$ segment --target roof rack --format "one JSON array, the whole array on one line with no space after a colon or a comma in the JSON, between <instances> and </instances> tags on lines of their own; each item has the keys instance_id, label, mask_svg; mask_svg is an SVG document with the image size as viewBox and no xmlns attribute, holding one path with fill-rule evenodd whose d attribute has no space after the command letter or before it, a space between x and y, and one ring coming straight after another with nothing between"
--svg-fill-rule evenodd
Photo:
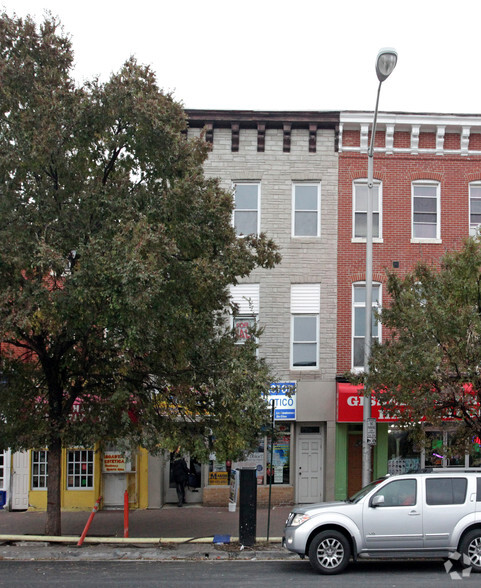
<instances>
[{"instance_id":1,"label":"roof rack","mask_svg":"<svg viewBox=\"0 0 481 588\"><path fill-rule=\"evenodd\" d=\"M450 467L439 468L435 467L427 467L419 470L419 473L481 473L481 467L474 467L452 466Z\"/></svg>"}]
</instances>

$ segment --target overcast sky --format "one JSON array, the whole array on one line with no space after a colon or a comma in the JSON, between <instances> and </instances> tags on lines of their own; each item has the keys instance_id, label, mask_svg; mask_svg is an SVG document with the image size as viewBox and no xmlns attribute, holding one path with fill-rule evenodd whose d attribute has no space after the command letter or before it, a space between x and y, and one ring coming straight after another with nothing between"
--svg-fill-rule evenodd
<instances>
[{"instance_id":1,"label":"overcast sky","mask_svg":"<svg viewBox=\"0 0 481 588\"><path fill-rule=\"evenodd\" d=\"M9 15L15 11L18 16L33 15L40 22L46 9L58 16L72 38L75 57L75 75L79 82L97 75L106 80L131 55L154 69L160 86L189 108L277 110L374 110L376 91L375 59L380 48L393 46L399 55L397 68L382 87L380 110L390 111L481 114L481 1L406 0L402 2L368 0L137 0L0 0Z\"/></svg>"}]
</instances>

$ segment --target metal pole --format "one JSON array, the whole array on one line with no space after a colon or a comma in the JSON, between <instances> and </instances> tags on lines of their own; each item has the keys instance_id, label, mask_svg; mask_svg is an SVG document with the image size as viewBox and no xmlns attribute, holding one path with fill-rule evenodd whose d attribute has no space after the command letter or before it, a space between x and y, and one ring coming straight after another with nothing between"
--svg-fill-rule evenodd
<instances>
[{"instance_id":1,"label":"metal pole","mask_svg":"<svg viewBox=\"0 0 481 588\"><path fill-rule=\"evenodd\" d=\"M369 362L372 339L372 293L373 271L373 223L372 219L373 205L373 171L374 145L376 130L379 99L382 81L378 87L376 103L373 122L370 145L368 152L368 182L367 205L366 248L365 305L365 329L364 352L364 374L367 375L369 371ZM371 417L371 391L365 385L363 405L363 430L362 453L362 486L369 484L372 479L371 447L368 443L367 432L368 434L368 424Z\"/></svg>"},{"instance_id":2,"label":"metal pole","mask_svg":"<svg viewBox=\"0 0 481 588\"><path fill-rule=\"evenodd\" d=\"M267 544L269 541L270 523L271 501L272 486L273 466L272 462L273 460L273 447L274 439L275 407L273 401L271 412L271 438L270 461L270 476L269 485L268 508L267 533L266 540Z\"/></svg>"}]
</instances>

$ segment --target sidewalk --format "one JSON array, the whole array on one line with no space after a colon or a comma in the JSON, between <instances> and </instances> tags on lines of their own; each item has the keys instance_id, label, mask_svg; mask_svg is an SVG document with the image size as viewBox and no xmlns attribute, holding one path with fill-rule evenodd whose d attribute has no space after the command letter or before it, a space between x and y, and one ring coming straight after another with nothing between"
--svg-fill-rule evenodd
<instances>
[{"instance_id":1,"label":"sidewalk","mask_svg":"<svg viewBox=\"0 0 481 588\"><path fill-rule=\"evenodd\" d=\"M181 508L168 505L158 510L137 510L129 512L129 543L123 543L123 511L100 511L95 515L83 547L76 547L76 542L82 533L90 514L86 512L62 512L62 536L67 538L65 543L49 542L44 538L46 514L38 512L16 512L0 511L0 559L97 560L122 560L235 559L283 559L297 556L282 548L280 543L286 518L291 506L277 506L271 508L269 526L269 543L266 542L268 517L268 509L257 509L256 544L252 547L241 546L239 542L239 512L229 512L227 507L206 507L194 505ZM144 539L136 544L135 539ZM32 536L39 536L31 542Z\"/></svg>"}]
</instances>

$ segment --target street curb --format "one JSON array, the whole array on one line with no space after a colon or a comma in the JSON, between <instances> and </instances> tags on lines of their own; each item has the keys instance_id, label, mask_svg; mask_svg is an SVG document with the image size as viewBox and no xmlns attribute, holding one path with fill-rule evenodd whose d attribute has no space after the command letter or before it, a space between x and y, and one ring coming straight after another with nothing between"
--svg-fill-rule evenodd
<instances>
[{"instance_id":1,"label":"street curb","mask_svg":"<svg viewBox=\"0 0 481 588\"><path fill-rule=\"evenodd\" d=\"M85 537L83 543L108 544L123 544L127 545L132 544L150 544L154 545L167 544L214 544L214 536L182 538L135 538L113 537ZM0 543L22 542L37 543L63 543L68 544L73 543L77 544L80 538L79 536L56 536L30 535L0 535ZM279 537L271 537L268 542L266 537L256 537L256 543L281 543L282 539ZM228 543L235 543L239 542L239 537L230 537Z\"/></svg>"}]
</instances>

